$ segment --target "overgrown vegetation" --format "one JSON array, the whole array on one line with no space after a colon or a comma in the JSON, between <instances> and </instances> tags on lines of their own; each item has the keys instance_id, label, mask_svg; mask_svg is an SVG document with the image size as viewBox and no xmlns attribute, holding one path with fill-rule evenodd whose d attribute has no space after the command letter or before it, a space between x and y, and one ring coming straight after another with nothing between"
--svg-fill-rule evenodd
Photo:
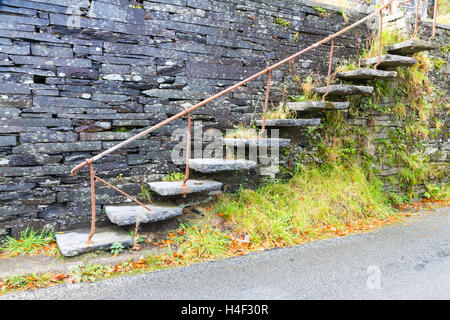
<instances>
[{"instance_id":1,"label":"overgrown vegetation","mask_svg":"<svg viewBox=\"0 0 450 320\"><path fill-rule=\"evenodd\" d=\"M368 181L365 172L356 166L345 167L341 165L306 166L287 182L276 182L265 185L256 190L241 190L237 195L222 195L216 207L216 212L223 213L225 220L231 221L232 229L240 233L248 234L253 243L263 244L277 242L289 245L299 242L304 235L319 235L321 228L334 228L343 232L345 228L362 222L374 219L386 219L392 212L380 189L380 182L376 179Z\"/></svg>"},{"instance_id":2,"label":"overgrown vegetation","mask_svg":"<svg viewBox=\"0 0 450 320\"><path fill-rule=\"evenodd\" d=\"M279 103L278 107L275 108L267 111L266 115L266 119L268 120L273 119L289 119L294 117L295 113L290 110L289 109L288 105L281 102L282 103Z\"/></svg>"},{"instance_id":3,"label":"overgrown vegetation","mask_svg":"<svg viewBox=\"0 0 450 320\"><path fill-rule=\"evenodd\" d=\"M384 29L382 32L381 47L382 45L382 54L386 54L385 46L401 42L406 39L402 32L398 30ZM367 45L366 49L363 50L360 56L362 58L369 58L374 57L378 55L379 47L379 34L369 39Z\"/></svg>"},{"instance_id":4,"label":"overgrown vegetation","mask_svg":"<svg viewBox=\"0 0 450 320\"><path fill-rule=\"evenodd\" d=\"M239 124L238 126L229 132L226 133L225 138L244 139L249 139L256 138L258 135L256 128L252 127L248 127L242 124Z\"/></svg>"}]
</instances>

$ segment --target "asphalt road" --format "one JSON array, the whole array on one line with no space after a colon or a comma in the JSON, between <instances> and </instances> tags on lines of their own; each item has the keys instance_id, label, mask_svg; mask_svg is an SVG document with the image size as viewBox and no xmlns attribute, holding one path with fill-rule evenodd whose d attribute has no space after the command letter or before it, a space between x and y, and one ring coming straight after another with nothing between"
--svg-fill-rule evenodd
<instances>
[{"instance_id":1,"label":"asphalt road","mask_svg":"<svg viewBox=\"0 0 450 320\"><path fill-rule=\"evenodd\" d=\"M199 264L186 267L90 283L75 284L5 295L1 299L149 299L323 299L450 299L450 207L445 207L431 214L409 219L404 223L386 227L370 233L358 234L311 243L294 247L275 249L221 261Z\"/></svg>"}]
</instances>

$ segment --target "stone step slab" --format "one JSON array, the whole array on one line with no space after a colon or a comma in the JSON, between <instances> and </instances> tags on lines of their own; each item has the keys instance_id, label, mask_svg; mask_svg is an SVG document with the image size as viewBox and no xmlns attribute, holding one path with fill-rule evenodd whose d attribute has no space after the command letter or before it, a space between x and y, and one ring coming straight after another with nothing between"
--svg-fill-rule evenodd
<instances>
[{"instance_id":1,"label":"stone step slab","mask_svg":"<svg viewBox=\"0 0 450 320\"><path fill-rule=\"evenodd\" d=\"M179 195L185 193L206 192L204 191L216 192L221 191L223 184L220 182L209 180L187 180L187 185L188 189L183 192L182 187L182 181L161 181L148 183L150 190L159 194L159 195L166 196Z\"/></svg>"},{"instance_id":2,"label":"stone step slab","mask_svg":"<svg viewBox=\"0 0 450 320\"><path fill-rule=\"evenodd\" d=\"M223 171L246 170L252 169L256 166L256 162L248 160L242 159L231 160L226 159L206 158L195 158L189 160L189 165L191 169L204 173L210 173Z\"/></svg>"},{"instance_id":3,"label":"stone step slab","mask_svg":"<svg viewBox=\"0 0 450 320\"><path fill-rule=\"evenodd\" d=\"M398 55L386 54L388 55L385 55L381 56L381 61L379 66L377 67L381 68L386 67L411 66L414 65L417 61L415 58ZM376 65L378 61L378 57L374 57L372 58L361 59L360 61L360 65L363 66L367 66Z\"/></svg>"},{"instance_id":4,"label":"stone step slab","mask_svg":"<svg viewBox=\"0 0 450 320\"><path fill-rule=\"evenodd\" d=\"M384 79L389 79L396 78L397 76L397 72L395 71L390 71L376 70L368 68L363 68L355 70L346 72L339 72L337 73L337 77L345 80L363 80Z\"/></svg>"},{"instance_id":5,"label":"stone step slab","mask_svg":"<svg viewBox=\"0 0 450 320\"><path fill-rule=\"evenodd\" d=\"M274 119L266 120L266 127L298 127L315 126L319 125L321 120L320 118L313 118L311 119ZM257 120L256 123L257 126L262 126L263 121L261 120Z\"/></svg>"},{"instance_id":6,"label":"stone step slab","mask_svg":"<svg viewBox=\"0 0 450 320\"><path fill-rule=\"evenodd\" d=\"M116 206L105 206L105 211L110 221L120 226L136 224L139 217L140 223L146 223L159 221L171 218L182 214L182 208L166 203L153 203L145 205L153 212L150 212L143 207L138 205Z\"/></svg>"},{"instance_id":7,"label":"stone step slab","mask_svg":"<svg viewBox=\"0 0 450 320\"><path fill-rule=\"evenodd\" d=\"M289 110L296 111L304 111L327 110L334 110L332 109L340 110L344 110L349 108L350 102L334 102L324 101L326 102L320 101L304 101L302 102L291 102L287 103Z\"/></svg>"},{"instance_id":8,"label":"stone step slab","mask_svg":"<svg viewBox=\"0 0 450 320\"><path fill-rule=\"evenodd\" d=\"M255 139L257 138L250 139L238 138L222 138L223 144L228 147L247 147L245 146L254 147L266 147L275 146L281 148L290 146L290 139L276 138L267 138Z\"/></svg>"},{"instance_id":9,"label":"stone step slab","mask_svg":"<svg viewBox=\"0 0 450 320\"><path fill-rule=\"evenodd\" d=\"M385 46L386 51L391 54L402 55L409 55L418 52L431 50L435 49L439 47L437 44L422 40L408 40L403 42L395 44Z\"/></svg>"},{"instance_id":10,"label":"stone step slab","mask_svg":"<svg viewBox=\"0 0 450 320\"><path fill-rule=\"evenodd\" d=\"M339 84L337 85L330 85L329 87L329 91L328 96L339 96L360 95L369 95L373 93L374 88L370 86L363 86L349 85ZM325 94L326 90L326 87L319 87L314 89L315 92L319 94Z\"/></svg>"},{"instance_id":11,"label":"stone step slab","mask_svg":"<svg viewBox=\"0 0 450 320\"><path fill-rule=\"evenodd\" d=\"M97 228L92 239L93 244L87 244L88 237L90 233L90 229L80 229L55 235L57 244L62 255L69 257L95 250L110 250L111 247L116 241L122 244L124 248L132 246L133 242L133 238L125 231L111 228Z\"/></svg>"}]
</instances>

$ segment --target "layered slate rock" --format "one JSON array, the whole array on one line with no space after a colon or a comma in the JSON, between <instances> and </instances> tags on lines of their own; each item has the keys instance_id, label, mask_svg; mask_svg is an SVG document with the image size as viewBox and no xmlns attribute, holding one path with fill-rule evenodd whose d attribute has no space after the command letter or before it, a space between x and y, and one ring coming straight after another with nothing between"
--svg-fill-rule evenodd
<instances>
[{"instance_id":1,"label":"layered slate rock","mask_svg":"<svg viewBox=\"0 0 450 320\"><path fill-rule=\"evenodd\" d=\"M380 68L387 67L407 66L411 66L415 64L417 61L416 59L412 57L408 57L397 55L388 54L386 55L381 56L381 61L378 67ZM361 59L360 61L360 65L362 66L366 66L375 65L378 63L378 57L374 57L372 58Z\"/></svg>"},{"instance_id":2,"label":"layered slate rock","mask_svg":"<svg viewBox=\"0 0 450 320\"><path fill-rule=\"evenodd\" d=\"M311 111L328 109L344 110L349 108L350 102L345 102L313 101L305 101L303 102L291 102L287 103L288 106L290 110L297 111Z\"/></svg>"},{"instance_id":3,"label":"layered slate rock","mask_svg":"<svg viewBox=\"0 0 450 320\"><path fill-rule=\"evenodd\" d=\"M206 173L210 173L222 171L247 170L254 168L256 166L256 162L243 159L230 160L226 159L208 158L195 158L189 160L190 168L200 172Z\"/></svg>"},{"instance_id":4,"label":"layered slate rock","mask_svg":"<svg viewBox=\"0 0 450 320\"><path fill-rule=\"evenodd\" d=\"M223 183L219 182L210 180L188 180L186 183L188 188L185 190L182 189L182 181L164 181L154 182L148 183L150 190L155 192L163 196L168 196L177 195L185 193L187 194L192 193L209 191L210 192L217 192L221 191Z\"/></svg>"},{"instance_id":5,"label":"layered slate rock","mask_svg":"<svg viewBox=\"0 0 450 320\"><path fill-rule=\"evenodd\" d=\"M140 223L145 223L159 221L171 218L182 214L182 208L166 203L153 203L149 205L145 205L153 212L150 212L141 206L105 206L105 211L110 221L121 226L135 224L139 218Z\"/></svg>"},{"instance_id":6,"label":"layered slate rock","mask_svg":"<svg viewBox=\"0 0 450 320\"><path fill-rule=\"evenodd\" d=\"M126 231L110 228L105 228L101 229L97 229L92 239L93 244L87 244L88 237L90 233L90 229L77 230L55 235L59 249L64 256L74 256L94 250L109 250L114 243L117 242L121 244L125 247L129 247L134 243L132 238Z\"/></svg>"},{"instance_id":7,"label":"layered slate rock","mask_svg":"<svg viewBox=\"0 0 450 320\"><path fill-rule=\"evenodd\" d=\"M386 51L392 54L401 55L407 55L423 51L431 50L435 49L439 47L437 44L422 40L408 40L403 42L391 45L385 46Z\"/></svg>"},{"instance_id":8,"label":"layered slate rock","mask_svg":"<svg viewBox=\"0 0 450 320\"><path fill-rule=\"evenodd\" d=\"M360 95L369 95L373 93L374 88L369 86L363 86L349 85L340 84L336 85L330 85L329 88L328 96L339 96ZM326 90L326 87L318 87L320 88L315 88L314 91L319 94L325 94Z\"/></svg>"},{"instance_id":9,"label":"layered slate rock","mask_svg":"<svg viewBox=\"0 0 450 320\"><path fill-rule=\"evenodd\" d=\"M266 138L257 139L257 138L250 139L246 139L240 138L242 139L232 138L222 138L223 144L228 147L243 147L247 146L252 147L263 147L276 146L281 148L284 147L288 147L290 143L290 139Z\"/></svg>"},{"instance_id":10,"label":"layered slate rock","mask_svg":"<svg viewBox=\"0 0 450 320\"><path fill-rule=\"evenodd\" d=\"M274 119L266 120L266 127L297 127L316 126L320 124L321 120L320 118L313 118L311 119ZM263 121L261 120L257 120L256 123L257 126L262 126Z\"/></svg>"},{"instance_id":11,"label":"layered slate rock","mask_svg":"<svg viewBox=\"0 0 450 320\"><path fill-rule=\"evenodd\" d=\"M389 79L396 78L397 76L397 72L395 71L390 71L376 70L368 68L363 68L355 70L346 72L339 72L337 73L337 77L345 80L363 80L384 79Z\"/></svg>"}]
</instances>

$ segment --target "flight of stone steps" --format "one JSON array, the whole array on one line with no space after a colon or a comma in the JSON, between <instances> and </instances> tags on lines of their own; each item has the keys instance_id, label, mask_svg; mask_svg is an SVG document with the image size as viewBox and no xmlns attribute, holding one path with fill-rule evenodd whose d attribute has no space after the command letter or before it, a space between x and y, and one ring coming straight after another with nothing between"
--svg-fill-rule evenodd
<instances>
[{"instance_id":1,"label":"flight of stone steps","mask_svg":"<svg viewBox=\"0 0 450 320\"><path fill-rule=\"evenodd\" d=\"M187 198L177 205L170 201L175 197L179 200L183 194L200 194L208 199L209 196L222 192L223 183L218 181L189 179L187 183L188 189L182 189L182 181L161 181L148 183L148 187L157 197L159 201L146 205L151 209L151 213L141 206L135 205L123 205L105 206L105 212L111 222L120 226L128 226L136 224L137 220L141 223L149 223L168 219L182 214L183 207L198 203L197 199ZM133 240L129 234L122 229L97 229L92 240L93 244L87 245L86 241L89 231L79 230L56 235L56 240L63 255L70 256L97 249L109 249L113 243L118 242L127 247L132 246ZM437 45L421 40L410 40L385 47L388 54L381 56L381 63L376 67L381 69L402 66L410 66L416 63L416 59L408 55L418 52L435 49ZM189 160L191 169L212 176L219 172L227 172L239 170L249 170L255 168L257 164L253 161L242 159L235 160L206 158L194 159ZM378 57L360 60L360 66L365 67L352 71L337 73L337 77L343 80L360 82L365 80L382 79L395 79L398 72L368 68L378 63ZM336 110L345 110L349 108L350 102L326 101L288 102L289 109L300 114L311 111L335 109ZM259 139L239 139L223 138L222 141L225 146L238 147L257 147L275 145L280 148L289 146L290 139L263 138ZM327 99L340 99L353 95L370 95L374 92L374 87L349 84L330 85ZM314 118L310 119L272 119L266 121L266 127L299 127L316 126L320 124L321 118ZM326 86L313 89L317 93L323 95L326 91ZM261 126L263 120L257 120L256 125Z\"/></svg>"}]
</instances>

